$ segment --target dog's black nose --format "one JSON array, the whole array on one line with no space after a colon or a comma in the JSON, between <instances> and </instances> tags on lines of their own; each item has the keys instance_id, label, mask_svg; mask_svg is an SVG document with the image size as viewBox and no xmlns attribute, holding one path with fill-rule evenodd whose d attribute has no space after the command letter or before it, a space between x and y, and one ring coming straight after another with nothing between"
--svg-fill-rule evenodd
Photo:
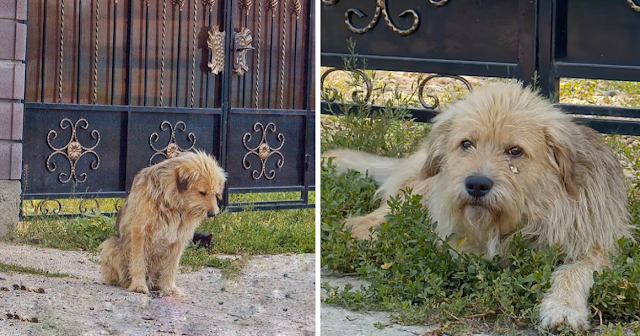
<instances>
[{"instance_id":1,"label":"dog's black nose","mask_svg":"<svg viewBox=\"0 0 640 336\"><path fill-rule=\"evenodd\" d=\"M208 211L207 213L207 217L213 217L215 216L215 212L213 211Z\"/></svg>"},{"instance_id":2,"label":"dog's black nose","mask_svg":"<svg viewBox=\"0 0 640 336\"><path fill-rule=\"evenodd\" d=\"M465 188L468 194L474 197L480 198L486 195L491 189L493 185L493 181L486 177L477 175L473 175L465 178Z\"/></svg>"}]
</instances>

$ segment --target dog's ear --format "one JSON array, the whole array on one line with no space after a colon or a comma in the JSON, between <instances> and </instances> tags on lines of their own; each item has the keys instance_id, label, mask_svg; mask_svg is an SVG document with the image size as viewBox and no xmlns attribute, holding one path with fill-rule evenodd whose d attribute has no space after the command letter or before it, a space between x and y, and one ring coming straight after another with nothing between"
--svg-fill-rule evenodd
<instances>
[{"instance_id":1,"label":"dog's ear","mask_svg":"<svg viewBox=\"0 0 640 336\"><path fill-rule=\"evenodd\" d=\"M191 182L198 178L198 172L192 170L187 167L181 165L175 168L175 173L177 189L179 193L184 193L188 188Z\"/></svg>"},{"instance_id":2,"label":"dog's ear","mask_svg":"<svg viewBox=\"0 0 640 336\"><path fill-rule=\"evenodd\" d=\"M434 124L421 149L422 151L426 151L427 155L420 172L420 176L422 179L426 179L436 175L439 173L445 153L446 138L447 140L451 126L451 120L441 120L443 121L438 121Z\"/></svg>"},{"instance_id":3,"label":"dog's ear","mask_svg":"<svg viewBox=\"0 0 640 336\"><path fill-rule=\"evenodd\" d=\"M577 155L571 144L571 134L576 132L570 132L570 129L576 125L567 125L564 121L559 121L546 128L546 141L551 153L553 161L557 164L558 170L568 194L574 198L579 196L578 165Z\"/></svg>"}]
</instances>

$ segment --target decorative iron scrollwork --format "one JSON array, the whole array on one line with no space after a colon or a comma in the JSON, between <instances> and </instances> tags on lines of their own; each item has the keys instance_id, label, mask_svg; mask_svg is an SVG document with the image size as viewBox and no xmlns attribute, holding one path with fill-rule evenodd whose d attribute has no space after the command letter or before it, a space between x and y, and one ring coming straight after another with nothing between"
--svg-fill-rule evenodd
<instances>
[{"instance_id":1,"label":"decorative iron scrollwork","mask_svg":"<svg viewBox=\"0 0 640 336\"><path fill-rule=\"evenodd\" d=\"M365 73L364 71L356 69L351 70L347 70L338 68L333 68L328 70L323 73L320 80L321 82L320 94L322 99L328 102L334 102L338 97L338 90L334 88L325 88L324 85L326 79L331 73L339 71L345 71L350 72L361 78L366 86L366 90L364 98L360 98L360 94L364 92L360 90L354 90L352 93L352 100L356 103L362 104L368 102L371 96L373 90L373 86L369 77ZM331 96L327 96L326 91L331 92Z\"/></svg>"},{"instance_id":2,"label":"decorative iron scrollwork","mask_svg":"<svg viewBox=\"0 0 640 336\"><path fill-rule=\"evenodd\" d=\"M296 20L300 18L299 17L302 8L300 0L291 0L289 3L289 8L288 10L296 15Z\"/></svg>"},{"instance_id":3,"label":"decorative iron scrollwork","mask_svg":"<svg viewBox=\"0 0 640 336\"><path fill-rule=\"evenodd\" d=\"M125 199L126 198L118 198L114 204L114 209L117 213L118 212L124 203Z\"/></svg>"},{"instance_id":4,"label":"decorative iron scrollwork","mask_svg":"<svg viewBox=\"0 0 640 336\"><path fill-rule=\"evenodd\" d=\"M283 133L278 133L277 137L280 143L280 146L276 148L272 148L267 141L267 132L276 133L276 126L273 122L269 122L265 127L260 122L256 122L253 127L254 133L262 132L261 142L254 148L248 147L247 142L251 140L252 136L250 133L245 133L243 137L243 145L248 151L244 156L242 161L243 167L247 170L251 168L251 164L247 159L249 155L254 154L261 160L261 170L253 170L252 174L253 180L258 180L264 175L266 179L270 180L274 178L276 173L274 169L266 172L266 161L273 155L277 155L281 158L275 163L278 168L282 168L284 164L284 157L280 150L283 147L285 139Z\"/></svg>"},{"instance_id":5,"label":"decorative iron scrollwork","mask_svg":"<svg viewBox=\"0 0 640 336\"><path fill-rule=\"evenodd\" d=\"M266 0L265 5L266 9L272 11L272 17L275 17L276 11L279 4L279 0Z\"/></svg>"},{"instance_id":6,"label":"decorative iron scrollwork","mask_svg":"<svg viewBox=\"0 0 640 336\"><path fill-rule=\"evenodd\" d=\"M354 14L361 18L366 16L360 9L350 9L345 12L345 23L352 32L359 34L363 34L369 31L376 26L381 14L387 26L394 32L400 35L406 36L416 31L419 25L420 21L419 17L416 11L411 9L406 10L399 14L399 18L408 15L413 16L413 23L411 27L407 29L399 29L391 20L387 11L386 4L386 0L377 0L375 12L371 22L367 26L360 28L355 27L351 22L351 14Z\"/></svg>"},{"instance_id":7,"label":"decorative iron scrollwork","mask_svg":"<svg viewBox=\"0 0 640 336\"><path fill-rule=\"evenodd\" d=\"M253 39L250 33L250 30L245 27L243 27L240 32L235 33L234 40L234 65L233 63L234 72L239 75L242 75L247 72L249 68L247 63L246 56L247 51L255 49L251 44Z\"/></svg>"},{"instance_id":8,"label":"decorative iron scrollwork","mask_svg":"<svg viewBox=\"0 0 640 336\"><path fill-rule=\"evenodd\" d=\"M202 0L202 4L204 8L208 7L210 12L211 11L212 11L215 4L216 0Z\"/></svg>"},{"instance_id":9,"label":"decorative iron scrollwork","mask_svg":"<svg viewBox=\"0 0 640 336\"><path fill-rule=\"evenodd\" d=\"M437 78L451 78L459 81L463 83L469 91L473 90L472 84L469 81L462 77L457 75L432 75L427 77L419 83L418 88L418 97L420 102L422 106L428 109L436 109L440 104L438 97L434 95L428 94L427 93L427 97L433 99L434 103L430 105L424 99L424 89L427 83L431 80Z\"/></svg>"},{"instance_id":10,"label":"decorative iron scrollwork","mask_svg":"<svg viewBox=\"0 0 640 336\"><path fill-rule=\"evenodd\" d=\"M449 0L429 0L430 3L435 6L440 7L445 5ZM329 6L337 3L340 0L322 0L322 3L325 5ZM628 2L633 0L627 0Z\"/></svg>"},{"instance_id":11,"label":"decorative iron scrollwork","mask_svg":"<svg viewBox=\"0 0 640 336\"><path fill-rule=\"evenodd\" d=\"M241 10L245 10L247 16L248 14L249 16L249 11L251 7L253 1L251 0L240 0L239 2L239 6Z\"/></svg>"},{"instance_id":12,"label":"decorative iron scrollwork","mask_svg":"<svg viewBox=\"0 0 640 336\"><path fill-rule=\"evenodd\" d=\"M85 198L83 198L80 202L78 208L80 214L92 213L96 213L100 212L100 204L98 200L94 198L89 199ZM93 206L89 207L87 206L86 202L92 202Z\"/></svg>"},{"instance_id":13,"label":"decorative iron scrollwork","mask_svg":"<svg viewBox=\"0 0 640 336\"><path fill-rule=\"evenodd\" d=\"M634 0L627 0L627 2L632 9L638 12L640 12L640 6L637 5Z\"/></svg>"},{"instance_id":14,"label":"decorative iron scrollwork","mask_svg":"<svg viewBox=\"0 0 640 336\"><path fill-rule=\"evenodd\" d=\"M175 124L175 128L169 121L163 121L160 126L161 131L170 131L170 139L167 145L163 148L159 149L154 146L154 142L157 142L159 138L159 134L155 132L150 135L149 142L150 147L156 152L149 158L149 165L152 165L152 161L156 156L161 155L167 158L172 158L176 156L181 152L189 151L193 149L196 143L196 138L195 134L191 132L187 134L187 139L191 142L191 146L185 150L176 144L176 129L186 133L186 125L183 121L179 121Z\"/></svg>"},{"instance_id":15,"label":"decorative iron scrollwork","mask_svg":"<svg viewBox=\"0 0 640 336\"><path fill-rule=\"evenodd\" d=\"M58 180L63 184L67 183L73 178L77 184L85 182L87 178L87 174L83 173L78 176L76 174L76 165L79 159L86 154L91 154L95 156L95 160L91 163L90 168L95 171L99 166L100 162L100 158L94 150L98 145L100 141L100 134L96 129L90 132L91 137L97 142L91 147L86 147L80 144L77 137L78 126L82 129L87 129L89 124L87 120L83 118L78 119L75 124L69 119L65 118L60 121L60 129L66 129L71 127L71 136L67 144L63 147L57 148L51 144L51 140L56 139L58 134L55 130L50 130L47 135L47 144L54 151L48 157L46 161L46 167L49 172L55 172L58 166L50 160L57 154L63 155L68 161L70 166L70 173L59 173Z\"/></svg>"},{"instance_id":16,"label":"decorative iron scrollwork","mask_svg":"<svg viewBox=\"0 0 640 336\"><path fill-rule=\"evenodd\" d=\"M180 10L182 10L182 8L185 2L185 0L171 0L172 5L175 6L176 6L176 5L180 7Z\"/></svg>"},{"instance_id":17,"label":"decorative iron scrollwork","mask_svg":"<svg viewBox=\"0 0 640 336\"><path fill-rule=\"evenodd\" d=\"M356 8L348 9L345 13L345 23L352 32L359 34L363 34L374 28L377 24L381 15L387 26L395 33L405 36L411 34L417 30L420 23L420 19L416 11L412 9L406 10L399 14L398 17L402 17L410 14L413 18L412 26L407 29L400 29L392 22L387 10L386 0L377 0L375 12L371 21L368 25L362 28L358 28L352 24L351 19L352 14L354 14L361 18L366 16L360 9ZM429 3L437 7L442 7L450 0L429 0ZM340 0L322 0L323 5L330 6L335 4Z\"/></svg>"},{"instance_id":18,"label":"decorative iron scrollwork","mask_svg":"<svg viewBox=\"0 0 640 336\"><path fill-rule=\"evenodd\" d=\"M39 203L36 209L36 213L38 214L45 215L53 214L57 215L61 214L62 210L62 205L60 201L56 199L45 199L40 202Z\"/></svg>"},{"instance_id":19,"label":"decorative iron scrollwork","mask_svg":"<svg viewBox=\"0 0 640 336\"><path fill-rule=\"evenodd\" d=\"M219 26L215 26L213 29L208 32L208 39L207 43L208 47L211 51L211 57L208 66L210 68L211 72L217 75L224 70L224 66L225 52L224 48L225 40L225 35L223 31L219 31Z\"/></svg>"}]
</instances>

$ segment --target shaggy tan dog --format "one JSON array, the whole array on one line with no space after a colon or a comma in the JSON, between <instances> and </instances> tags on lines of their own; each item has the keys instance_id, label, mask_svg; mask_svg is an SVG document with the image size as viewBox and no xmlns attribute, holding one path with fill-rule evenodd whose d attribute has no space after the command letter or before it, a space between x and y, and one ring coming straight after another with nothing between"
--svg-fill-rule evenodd
<instances>
[{"instance_id":1,"label":"shaggy tan dog","mask_svg":"<svg viewBox=\"0 0 640 336\"><path fill-rule=\"evenodd\" d=\"M107 284L123 286L130 291L148 293L149 288L160 289L160 295L181 294L181 290L175 286L175 279L181 256L185 247L192 238L196 228L203 219L214 216L219 212L218 201L221 197L226 179L226 174L212 157L199 150L194 153L185 153L142 170L138 173L133 182L130 193L118 213L116 223L117 236L108 239L100 245L103 280Z\"/></svg>"},{"instance_id":2,"label":"shaggy tan dog","mask_svg":"<svg viewBox=\"0 0 640 336\"><path fill-rule=\"evenodd\" d=\"M622 168L611 149L601 143L598 134L590 128L575 124L570 118L535 93L516 84L497 83L474 91L436 117L431 131L418 152L404 159L382 157L354 151L340 150L327 152L324 157L334 157L333 163L342 171L349 169L366 171L381 184L379 192L383 199L381 207L368 215L347 220L347 227L351 227L355 236L362 239L369 238L369 229L382 223L389 212L387 200L405 188L413 188L413 193L423 194L423 201L437 225L438 234L443 237L456 233L458 238L451 243L454 247L463 242L459 249L484 255L488 258L505 254L510 237L518 230L541 247L557 244L567 256L565 264L557 269L552 277L552 286L540 304L540 326L549 327L565 322L576 329L588 327L588 295L593 282L592 274L608 262L608 253L616 251L618 238L632 236L628 220L627 199Z\"/></svg>"}]
</instances>

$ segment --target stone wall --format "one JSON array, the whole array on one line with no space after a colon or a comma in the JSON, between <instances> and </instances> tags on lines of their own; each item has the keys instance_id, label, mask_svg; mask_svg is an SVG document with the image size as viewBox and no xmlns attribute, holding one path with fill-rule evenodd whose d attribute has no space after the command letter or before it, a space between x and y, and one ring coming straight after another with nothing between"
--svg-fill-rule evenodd
<instances>
[{"instance_id":1,"label":"stone wall","mask_svg":"<svg viewBox=\"0 0 640 336\"><path fill-rule=\"evenodd\" d=\"M25 64L26 38L27 0L0 0L0 35L4 39L0 45L0 237L5 236L11 226L15 226L18 222L21 187L20 182L22 166L22 136L25 82Z\"/></svg>"}]
</instances>

